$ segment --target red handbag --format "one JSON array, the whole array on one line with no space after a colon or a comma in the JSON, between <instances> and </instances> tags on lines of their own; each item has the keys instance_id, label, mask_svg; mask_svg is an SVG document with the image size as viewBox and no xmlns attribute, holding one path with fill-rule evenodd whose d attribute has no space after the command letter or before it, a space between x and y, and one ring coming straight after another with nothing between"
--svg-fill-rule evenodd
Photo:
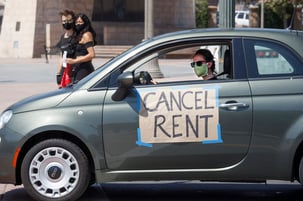
<instances>
[{"instance_id":1,"label":"red handbag","mask_svg":"<svg viewBox=\"0 0 303 201\"><path fill-rule=\"evenodd\" d=\"M61 81L61 87L65 87L69 85L71 82L71 76L70 78L71 74L71 68L70 64L67 64L66 68L64 70Z\"/></svg>"}]
</instances>

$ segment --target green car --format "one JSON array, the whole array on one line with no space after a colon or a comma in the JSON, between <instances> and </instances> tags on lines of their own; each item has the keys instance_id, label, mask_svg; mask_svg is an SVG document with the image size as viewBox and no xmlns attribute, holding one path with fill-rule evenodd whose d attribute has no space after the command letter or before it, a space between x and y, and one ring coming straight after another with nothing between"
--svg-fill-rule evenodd
<instances>
[{"instance_id":1,"label":"green car","mask_svg":"<svg viewBox=\"0 0 303 201\"><path fill-rule=\"evenodd\" d=\"M91 184L113 181L184 180L219 181L239 181L262 182L269 180L303 181L303 32L291 30L257 29L247 28L243 29L205 29L189 30L166 34L146 40L111 60L80 81L65 88L27 98L16 103L6 109L0 117L0 183L23 184L29 195L38 200L77 200ZM211 79L204 80L195 74L204 61L193 61L193 56L198 49L208 49L214 57L205 64L213 64L214 70Z\"/></svg>"}]
</instances>

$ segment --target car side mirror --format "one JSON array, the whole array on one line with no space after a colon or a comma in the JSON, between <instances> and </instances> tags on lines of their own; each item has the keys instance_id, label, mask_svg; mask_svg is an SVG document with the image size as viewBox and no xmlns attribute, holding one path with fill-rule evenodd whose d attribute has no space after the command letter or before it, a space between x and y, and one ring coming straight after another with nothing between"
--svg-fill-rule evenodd
<instances>
[{"instance_id":1,"label":"car side mirror","mask_svg":"<svg viewBox=\"0 0 303 201\"><path fill-rule=\"evenodd\" d=\"M118 88L112 96L112 100L116 101L120 101L124 99L129 94L130 90L134 83L134 77L132 72L125 72L121 74L120 74L117 79L118 84Z\"/></svg>"}]
</instances>

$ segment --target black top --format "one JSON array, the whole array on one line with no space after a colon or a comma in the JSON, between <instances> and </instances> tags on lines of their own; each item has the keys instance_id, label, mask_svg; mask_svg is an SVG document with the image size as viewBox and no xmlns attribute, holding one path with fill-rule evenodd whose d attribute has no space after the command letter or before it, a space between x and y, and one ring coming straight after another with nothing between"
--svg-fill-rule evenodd
<instances>
[{"instance_id":1,"label":"black top","mask_svg":"<svg viewBox=\"0 0 303 201\"><path fill-rule=\"evenodd\" d=\"M84 43L85 44L79 43L76 45L76 56L83 56L87 54L88 54L87 48L95 46L94 45L94 44L91 40L90 42Z\"/></svg>"},{"instance_id":2,"label":"black top","mask_svg":"<svg viewBox=\"0 0 303 201\"><path fill-rule=\"evenodd\" d=\"M62 54L65 52L63 51L67 51L67 57L70 58L74 58L75 56L75 49L73 43L72 44L73 37L64 37L65 34L62 34L62 35L59 42L57 43L57 47L61 49Z\"/></svg>"}]
</instances>

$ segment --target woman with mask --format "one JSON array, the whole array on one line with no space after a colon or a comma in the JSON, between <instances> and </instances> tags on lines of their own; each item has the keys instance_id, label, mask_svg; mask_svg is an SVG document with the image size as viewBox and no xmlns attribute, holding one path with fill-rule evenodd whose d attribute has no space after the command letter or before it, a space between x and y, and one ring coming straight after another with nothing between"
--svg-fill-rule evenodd
<instances>
[{"instance_id":1,"label":"woman with mask","mask_svg":"<svg viewBox=\"0 0 303 201\"><path fill-rule=\"evenodd\" d=\"M75 16L74 12L71 10L65 10L61 12L60 13L61 19L64 32L61 36L60 40L57 44L57 47L61 49L61 55L58 68L56 77L57 79L58 88L65 87L67 83L62 83L62 77L64 73L64 71L66 67L65 58L73 58L75 55L75 49L73 44L75 44L76 34L74 30Z\"/></svg>"},{"instance_id":2,"label":"woman with mask","mask_svg":"<svg viewBox=\"0 0 303 201\"><path fill-rule=\"evenodd\" d=\"M202 77L204 81L205 80L216 79L215 64L214 57L211 52L207 49L201 49L197 50L192 59L193 59L193 62L191 63L191 67L194 68L194 71L198 77Z\"/></svg>"},{"instance_id":3,"label":"woman with mask","mask_svg":"<svg viewBox=\"0 0 303 201\"><path fill-rule=\"evenodd\" d=\"M75 58L68 58L66 59L67 63L71 64L72 66L72 74L73 82L76 82L80 80L89 74L94 71L94 66L93 68L92 60L95 56L94 46L96 45L96 40L95 42L96 34L93 28L89 19L85 14L81 13L76 15L75 20L75 29L77 33L77 41L75 54Z\"/></svg>"}]
</instances>

